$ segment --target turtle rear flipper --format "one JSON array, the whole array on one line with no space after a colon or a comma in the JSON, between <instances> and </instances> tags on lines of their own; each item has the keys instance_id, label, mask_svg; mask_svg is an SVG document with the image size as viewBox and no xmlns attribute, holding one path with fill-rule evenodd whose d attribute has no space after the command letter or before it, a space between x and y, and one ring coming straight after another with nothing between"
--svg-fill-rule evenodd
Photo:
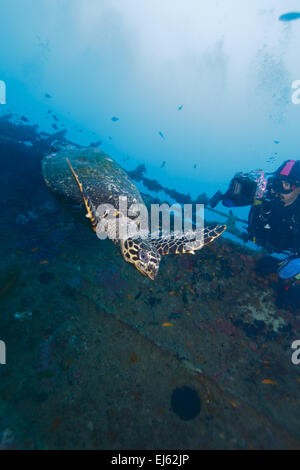
<instances>
[{"instance_id":1,"label":"turtle rear flipper","mask_svg":"<svg viewBox=\"0 0 300 470\"><path fill-rule=\"evenodd\" d=\"M211 225L200 230L196 232L187 232L183 234L178 235L174 234L170 234L166 236L163 236L156 240L152 238L152 244L156 249L158 253L162 256L170 254L186 254L184 253L194 254L195 251L200 249L204 246L210 243L221 235L226 229L226 225Z\"/></svg>"}]
</instances>

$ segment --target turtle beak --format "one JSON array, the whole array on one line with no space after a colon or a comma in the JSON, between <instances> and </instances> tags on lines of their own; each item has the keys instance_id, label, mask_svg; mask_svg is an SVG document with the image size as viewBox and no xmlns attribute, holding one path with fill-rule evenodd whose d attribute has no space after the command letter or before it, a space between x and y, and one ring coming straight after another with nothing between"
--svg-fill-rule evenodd
<instances>
[{"instance_id":1,"label":"turtle beak","mask_svg":"<svg viewBox=\"0 0 300 470\"><path fill-rule=\"evenodd\" d=\"M158 273L159 267L160 266L157 266L153 265L152 267L151 265L151 270L148 274L149 277L153 280L155 279Z\"/></svg>"},{"instance_id":2,"label":"turtle beak","mask_svg":"<svg viewBox=\"0 0 300 470\"><path fill-rule=\"evenodd\" d=\"M150 279L155 280L156 277L158 273L159 266L153 265L151 265L148 269L147 273L146 273Z\"/></svg>"},{"instance_id":3,"label":"turtle beak","mask_svg":"<svg viewBox=\"0 0 300 470\"><path fill-rule=\"evenodd\" d=\"M151 280L155 280L156 277L158 272L158 267L154 266L156 265L151 265L146 268L142 263L137 263L139 264L136 264L137 269L145 276L149 277Z\"/></svg>"}]
</instances>

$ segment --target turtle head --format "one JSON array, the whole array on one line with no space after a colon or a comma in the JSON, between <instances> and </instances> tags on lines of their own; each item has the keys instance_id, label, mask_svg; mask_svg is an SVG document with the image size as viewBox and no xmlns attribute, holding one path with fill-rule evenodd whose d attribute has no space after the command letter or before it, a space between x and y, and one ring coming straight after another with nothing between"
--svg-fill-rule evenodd
<instances>
[{"instance_id":1,"label":"turtle head","mask_svg":"<svg viewBox=\"0 0 300 470\"><path fill-rule=\"evenodd\" d=\"M151 244L146 240L137 238L137 239L129 238L121 242L122 254L125 260L126 261L134 265L143 275L148 276L150 279L154 280L158 272L161 256Z\"/></svg>"}]
</instances>

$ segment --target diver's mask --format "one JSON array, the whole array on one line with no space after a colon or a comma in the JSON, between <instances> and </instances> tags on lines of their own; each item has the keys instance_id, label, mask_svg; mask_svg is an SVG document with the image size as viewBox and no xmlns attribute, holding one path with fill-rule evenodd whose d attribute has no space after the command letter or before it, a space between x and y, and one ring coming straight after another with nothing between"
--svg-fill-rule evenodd
<instances>
[{"instance_id":1,"label":"diver's mask","mask_svg":"<svg viewBox=\"0 0 300 470\"><path fill-rule=\"evenodd\" d=\"M268 189L270 195L277 196L281 194L289 194L294 191L295 188L299 186L299 182L293 181L286 178L272 177L268 179L268 185L267 189Z\"/></svg>"}]
</instances>

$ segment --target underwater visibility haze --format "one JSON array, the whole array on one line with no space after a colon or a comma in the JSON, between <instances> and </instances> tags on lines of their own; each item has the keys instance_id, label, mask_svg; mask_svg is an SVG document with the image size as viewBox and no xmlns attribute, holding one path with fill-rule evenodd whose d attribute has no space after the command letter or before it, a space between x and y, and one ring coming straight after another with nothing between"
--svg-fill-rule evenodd
<instances>
[{"instance_id":1,"label":"underwater visibility haze","mask_svg":"<svg viewBox=\"0 0 300 470\"><path fill-rule=\"evenodd\" d=\"M140 0L3 0L1 7L0 50L0 226L0 450L15 449L181 450L224 449L300 449L300 132L300 6L298 1L255 0L251 1ZM173 207L169 221L156 212L162 204Z\"/></svg>"}]
</instances>

